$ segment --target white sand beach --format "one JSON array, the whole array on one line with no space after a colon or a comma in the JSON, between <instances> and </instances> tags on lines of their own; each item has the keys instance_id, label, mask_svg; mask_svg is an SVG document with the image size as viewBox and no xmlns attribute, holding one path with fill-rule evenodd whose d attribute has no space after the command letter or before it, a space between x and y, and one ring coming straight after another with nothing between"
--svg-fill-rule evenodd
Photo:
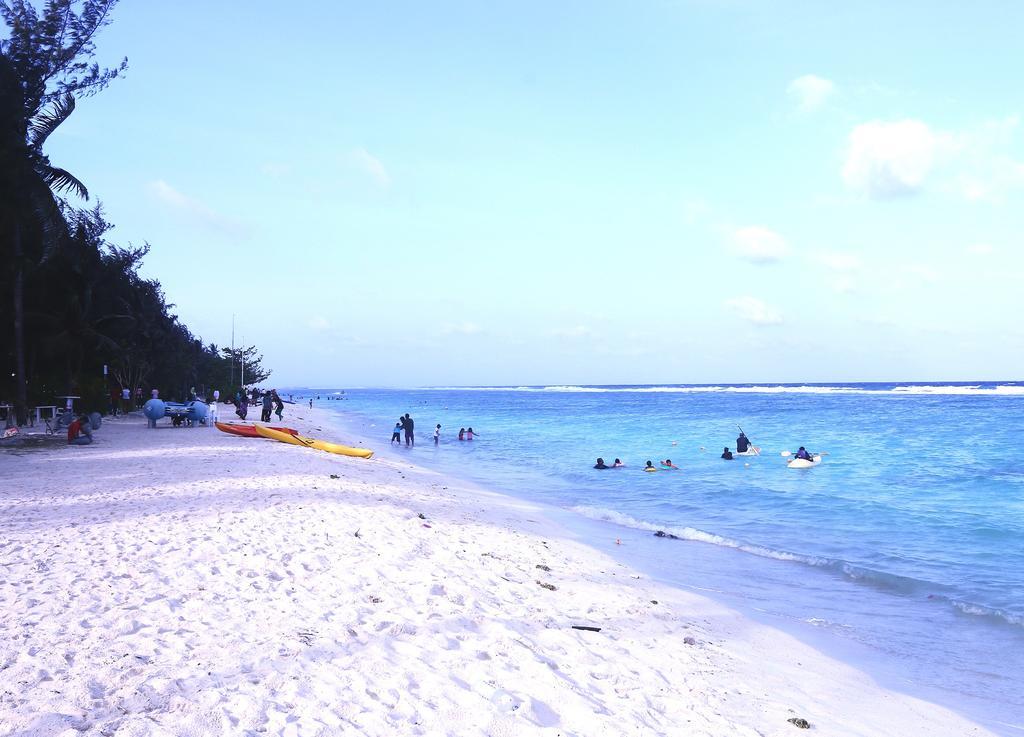
<instances>
[{"instance_id":1,"label":"white sand beach","mask_svg":"<svg viewBox=\"0 0 1024 737\"><path fill-rule=\"evenodd\" d=\"M656 584L593 549L567 539L539 508L397 461L352 459L266 440L232 437L211 428L149 428L136 416L104 422L94 445L0 454L0 735L36 736L107 735L431 735L544 736L685 735L773 737L784 735L982 735L990 733L945 708L881 688L865 674L705 598ZM290 405L286 424L323 439L358 444L331 427L327 411ZM807 733L788 719L807 719Z\"/></svg>"}]
</instances>

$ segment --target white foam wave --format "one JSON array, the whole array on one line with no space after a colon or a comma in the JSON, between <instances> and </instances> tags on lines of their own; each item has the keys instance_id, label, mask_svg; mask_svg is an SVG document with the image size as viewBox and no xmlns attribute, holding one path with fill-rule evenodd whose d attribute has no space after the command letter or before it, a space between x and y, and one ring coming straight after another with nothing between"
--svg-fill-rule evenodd
<instances>
[{"instance_id":1,"label":"white foam wave","mask_svg":"<svg viewBox=\"0 0 1024 737\"><path fill-rule=\"evenodd\" d=\"M961 612L965 614L975 616L990 617L1010 623L1019 626L1024 625L1024 617L1000 610L993 609L972 603L959 601L951 601L950 603Z\"/></svg>"},{"instance_id":2,"label":"white foam wave","mask_svg":"<svg viewBox=\"0 0 1024 737\"><path fill-rule=\"evenodd\" d=\"M587 517L627 527L655 532L661 531L684 540L700 542L731 548L766 558L784 561L798 562L814 566L826 566L834 564L830 559L795 554L740 542L715 534L689 527L666 527L639 520L617 511L604 508L587 506L575 506L572 511Z\"/></svg>"},{"instance_id":3,"label":"white foam wave","mask_svg":"<svg viewBox=\"0 0 1024 737\"><path fill-rule=\"evenodd\" d=\"M816 567L825 567L841 573L853 581L886 588L907 594L917 589L922 582L855 566L847 562L780 551L736 541L722 536L688 527L670 527L657 525L637 519L617 511L599 507L585 506L575 506L572 511L590 518L632 528L654 532L661 531L683 540L701 542L730 548L762 557L776 560L795 562ZM964 614L991 618L1018 626L1024 626L1024 617L1014 613L938 596ZM807 620L819 626L825 622Z\"/></svg>"},{"instance_id":4,"label":"white foam wave","mask_svg":"<svg viewBox=\"0 0 1024 737\"><path fill-rule=\"evenodd\" d=\"M874 388L859 386L773 385L636 386L632 387L590 386L566 385L499 387L429 387L437 391L521 392L534 393L627 393L650 394L663 393L678 394L721 393L756 394L813 394L822 395L839 394L862 395L958 395L962 396L983 395L1014 397L1024 397L1024 385L1016 384L988 385L922 385L908 384L885 388Z\"/></svg>"}]
</instances>

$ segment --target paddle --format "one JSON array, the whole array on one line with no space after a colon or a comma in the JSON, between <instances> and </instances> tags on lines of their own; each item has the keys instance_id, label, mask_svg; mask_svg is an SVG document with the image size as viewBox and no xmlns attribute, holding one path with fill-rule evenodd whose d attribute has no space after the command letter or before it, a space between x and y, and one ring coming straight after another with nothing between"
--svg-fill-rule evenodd
<instances>
[{"instance_id":1,"label":"paddle","mask_svg":"<svg viewBox=\"0 0 1024 737\"><path fill-rule=\"evenodd\" d=\"M755 447L752 440L748 437L749 449L754 450L754 455L760 455L760 449ZM741 435L745 435L745 434L741 426L738 423L737 426Z\"/></svg>"}]
</instances>

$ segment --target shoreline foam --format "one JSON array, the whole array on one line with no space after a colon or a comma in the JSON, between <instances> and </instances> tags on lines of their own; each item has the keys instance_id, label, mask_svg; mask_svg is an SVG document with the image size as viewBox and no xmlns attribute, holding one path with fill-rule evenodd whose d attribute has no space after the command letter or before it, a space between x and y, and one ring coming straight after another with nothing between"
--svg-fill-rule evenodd
<instances>
[{"instance_id":1,"label":"shoreline foam","mask_svg":"<svg viewBox=\"0 0 1024 737\"><path fill-rule=\"evenodd\" d=\"M861 672L707 599L649 581L603 554L565 537L536 505L490 492L390 457L364 461L198 428L149 430L136 418L105 423L94 446L0 458L7 484L0 496L0 674L0 727L15 734L237 734L256 729L278 734L622 734L795 735L786 719L801 717L829 735L990 734L945 708L880 688ZM330 413L293 405L285 424L332 440ZM573 630L572 625L601 627L601 632Z\"/></svg>"}]
</instances>

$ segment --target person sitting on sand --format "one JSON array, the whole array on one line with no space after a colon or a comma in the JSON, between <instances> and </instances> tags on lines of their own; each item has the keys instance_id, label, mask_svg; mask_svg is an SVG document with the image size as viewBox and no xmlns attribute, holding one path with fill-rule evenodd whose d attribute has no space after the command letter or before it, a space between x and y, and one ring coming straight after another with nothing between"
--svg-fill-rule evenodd
<instances>
[{"instance_id":1,"label":"person sitting on sand","mask_svg":"<svg viewBox=\"0 0 1024 737\"><path fill-rule=\"evenodd\" d=\"M625 464L621 462L620 458L615 458L613 463L612 468L619 468L624 466Z\"/></svg>"},{"instance_id":2,"label":"person sitting on sand","mask_svg":"<svg viewBox=\"0 0 1024 737\"><path fill-rule=\"evenodd\" d=\"M665 468L674 469L678 470L679 468L678 466L674 465L670 459L666 459L660 463Z\"/></svg>"},{"instance_id":3,"label":"person sitting on sand","mask_svg":"<svg viewBox=\"0 0 1024 737\"><path fill-rule=\"evenodd\" d=\"M84 415L79 415L71 424L68 429L68 444L81 445L87 445L93 442L92 433L88 417Z\"/></svg>"},{"instance_id":4,"label":"person sitting on sand","mask_svg":"<svg viewBox=\"0 0 1024 737\"><path fill-rule=\"evenodd\" d=\"M596 461L596 463L593 468L595 469L604 470L610 468L604 462L603 458L599 457Z\"/></svg>"},{"instance_id":5,"label":"person sitting on sand","mask_svg":"<svg viewBox=\"0 0 1024 737\"><path fill-rule=\"evenodd\" d=\"M393 433L391 439L392 444L397 441L401 445L401 438L402 424L400 419L393 429Z\"/></svg>"},{"instance_id":6,"label":"person sitting on sand","mask_svg":"<svg viewBox=\"0 0 1024 737\"><path fill-rule=\"evenodd\" d=\"M725 447L721 456L722 459L729 460L733 460L734 456L728 447Z\"/></svg>"},{"instance_id":7,"label":"person sitting on sand","mask_svg":"<svg viewBox=\"0 0 1024 737\"><path fill-rule=\"evenodd\" d=\"M652 461L648 460L644 469L645 472L657 472L658 470L655 466L654 468Z\"/></svg>"},{"instance_id":8,"label":"person sitting on sand","mask_svg":"<svg viewBox=\"0 0 1024 737\"><path fill-rule=\"evenodd\" d=\"M804 446L800 446L798 450L795 455L795 458L804 460L813 461L811 454L806 450Z\"/></svg>"},{"instance_id":9,"label":"person sitting on sand","mask_svg":"<svg viewBox=\"0 0 1024 737\"><path fill-rule=\"evenodd\" d=\"M458 439L461 441L465 440L465 428L460 428L459 434L458 435Z\"/></svg>"}]
</instances>

